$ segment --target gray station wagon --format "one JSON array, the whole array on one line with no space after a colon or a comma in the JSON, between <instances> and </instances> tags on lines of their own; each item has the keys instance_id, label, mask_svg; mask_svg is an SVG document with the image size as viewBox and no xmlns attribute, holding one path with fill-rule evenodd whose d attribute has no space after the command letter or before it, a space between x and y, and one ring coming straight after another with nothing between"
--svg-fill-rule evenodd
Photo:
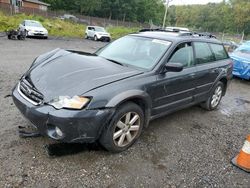
<instances>
[{"instance_id":1,"label":"gray station wagon","mask_svg":"<svg viewBox=\"0 0 250 188\"><path fill-rule=\"evenodd\" d=\"M78 143L99 141L107 150L114 152L120 152L131 146L141 134L143 128L147 126L151 120L190 106L198 104L208 110L214 110L219 104L223 95L225 95L228 83L232 77L232 63L221 42L210 36L195 34L188 32L171 32L160 30L144 30L131 34L116 40L94 53L57 49L42 55L36 58L30 68L21 78L13 90L13 99L16 106L21 112L37 129L37 133L62 142L78 142Z\"/></svg>"}]
</instances>

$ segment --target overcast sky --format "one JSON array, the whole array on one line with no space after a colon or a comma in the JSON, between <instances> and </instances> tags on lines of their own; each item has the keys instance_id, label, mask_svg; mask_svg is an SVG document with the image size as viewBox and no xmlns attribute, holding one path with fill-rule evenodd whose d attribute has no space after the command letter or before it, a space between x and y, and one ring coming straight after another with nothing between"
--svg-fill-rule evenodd
<instances>
[{"instance_id":1,"label":"overcast sky","mask_svg":"<svg viewBox=\"0 0 250 188\"><path fill-rule=\"evenodd\" d=\"M172 2L170 2L170 5L180 5L195 4L206 4L210 2L214 3L218 3L222 1L223 0L172 0Z\"/></svg>"}]
</instances>

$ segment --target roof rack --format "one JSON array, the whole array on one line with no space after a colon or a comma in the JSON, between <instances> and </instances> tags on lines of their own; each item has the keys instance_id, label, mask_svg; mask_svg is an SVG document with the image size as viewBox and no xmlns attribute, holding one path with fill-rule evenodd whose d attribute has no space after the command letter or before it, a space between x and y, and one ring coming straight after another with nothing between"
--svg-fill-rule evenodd
<instances>
[{"instance_id":1,"label":"roof rack","mask_svg":"<svg viewBox=\"0 0 250 188\"><path fill-rule=\"evenodd\" d=\"M167 29L157 28L153 29L147 28L145 28L138 31L140 32L155 31L166 32L179 33L179 36L188 36L199 37L214 38L216 39L216 36L211 34L212 33L204 32L195 32L185 31L177 29Z\"/></svg>"},{"instance_id":2,"label":"roof rack","mask_svg":"<svg viewBox=\"0 0 250 188\"><path fill-rule=\"evenodd\" d=\"M153 29L149 28L145 28L138 31L141 32L154 31L170 32L180 32L180 30L179 29L175 29L167 30L169 29L165 30L167 29L157 28Z\"/></svg>"}]
</instances>

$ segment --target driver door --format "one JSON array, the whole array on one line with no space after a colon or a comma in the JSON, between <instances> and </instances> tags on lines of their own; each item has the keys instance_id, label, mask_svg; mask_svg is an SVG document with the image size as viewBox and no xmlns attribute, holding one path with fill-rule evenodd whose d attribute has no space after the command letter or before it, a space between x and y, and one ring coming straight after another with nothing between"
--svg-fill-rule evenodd
<instances>
[{"instance_id":1,"label":"driver door","mask_svg":"<svg viewBox=\"0 0 250 188\"><path fill-rule=\"evenodd\" d=\"M194 65L194 56L193 47L191 42L186 42L178 45L175 49L170 57L167 62L176 63L182 63L184 67L181 72L168 72L157 75L157 82L154 89L153 105L152 116L156 115L163 114L188 105L194 101L195 85L196 73L196 69Z\"/></svg>"}]
</instances>

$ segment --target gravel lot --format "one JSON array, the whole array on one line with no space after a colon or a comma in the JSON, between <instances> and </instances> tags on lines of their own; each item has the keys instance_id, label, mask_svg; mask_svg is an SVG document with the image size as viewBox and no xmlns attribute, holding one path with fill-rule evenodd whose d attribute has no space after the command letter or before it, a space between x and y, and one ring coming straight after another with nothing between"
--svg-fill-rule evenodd
<instances>
[{"instance_id":1,"label":"gravel lot","mask_svg":"<svg viewBox=\"0 0 250 188\"><path fill-rule=\"evenodd\" d=\"M18 137L17 130L18 125L25 126L29 124L21 115L13 104L11 97L6 97L20 77L38 55L58 47L63 48L90 51L94 51L105 43L86 40L66 39L51 39L47 40L29 39L25 41L10 41L4 38L0 38L0 156L0 187L250 187L250 174L240 170L230 164L231 158L235 156L241 148L246 137L250 132L250 82L237 79L233 80L218 110L210 112L204 110L197 106L183 110L151 122L149 127L145 130L137 143L127 151L119 154L112 154L95 145L82 145L81 152L57 157L49 157L43 146L52 142L47 138L35 138L23 139ZM64 152L71 151L72 148L80 146L72 145L66 149L60 148Z\"/></svg>"}]
</instances>

